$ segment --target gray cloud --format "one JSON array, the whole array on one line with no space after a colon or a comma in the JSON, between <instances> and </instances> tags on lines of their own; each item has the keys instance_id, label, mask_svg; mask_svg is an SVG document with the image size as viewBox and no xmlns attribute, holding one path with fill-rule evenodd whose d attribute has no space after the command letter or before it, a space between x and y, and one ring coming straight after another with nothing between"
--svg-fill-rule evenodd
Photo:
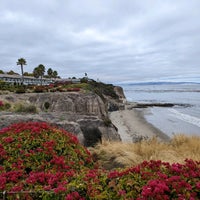
<instances>
[{"instance_id":1,"label":"gray cloud","mask_svg":"<svg viewBox=\"0 0 200 200\"><path fill-rule=\"evenodd\" d=\"M200 49L199 45L200 39L200 26L199 22L200 14L199 10L200 4L199 0L180 0L172 1L168 0L164 1L160 0L144 0L140 1L132 0L128 0L124 1L120 0L87 0L83 1L79 0L41 0L30 1L20 0L16 1L6 0L1 0L0 5L0 54L1 58L0 69L7 71L11 69L19 72L20 70L16 63L17 59L21 57L26 58L27 62L26 71L31 71L40 63L44 64L46 68L51 67L57 70L62 77L76 76L78 77L83 76L86 71L91 78L98 79L108 82L154 80L162 78L164 79L176 76L179 77L191 77L200 73L199 62L200 64Z\"/></svg>"}]
</instances>

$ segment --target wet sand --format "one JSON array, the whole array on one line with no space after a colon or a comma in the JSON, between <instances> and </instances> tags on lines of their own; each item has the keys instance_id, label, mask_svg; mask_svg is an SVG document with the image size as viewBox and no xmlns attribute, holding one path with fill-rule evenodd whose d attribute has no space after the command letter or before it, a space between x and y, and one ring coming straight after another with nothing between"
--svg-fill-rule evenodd
<instances>
[{"instance_id":1,"label":"wet sand","mask_svg":"<svg viewBox=\"0 0 200 200\"><path fill-rule=\"evenodd\" d=\"M164 133L160 130L155 127L151 124L146 121L144 117L144 113L142 111L135 109L137 108L132 108L131 104L129 104L125 106L125 110L115 111L110 113L110 118L112 122L118 129L118 133L119 133L122 140L122 142L133 142L133 138L141 137L146 138L151 138L156 136L159 140L167 141L171 138Z\"/></svg>"}]
</instances>

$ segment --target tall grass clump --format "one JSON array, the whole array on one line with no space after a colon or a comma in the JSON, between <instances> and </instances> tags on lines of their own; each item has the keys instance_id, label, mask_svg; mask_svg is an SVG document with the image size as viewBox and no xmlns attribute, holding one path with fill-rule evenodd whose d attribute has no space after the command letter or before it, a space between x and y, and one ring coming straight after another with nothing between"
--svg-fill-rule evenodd
<instances>
[{"instance_id":1,"label":"tall grass clump","mask_svg":"<svg viewBox=\"0 0 200 200\"><path fill-rule=\"evenodd\" d=\"M35 105L26 105L19 103L20 104L16 104L14 107L14 111L20 113L37 113L37 109Z\"/></svg>"},{"instance_id":2,"label":"tall grass clump","mask_svg":"<svg viewBox=\"0 0 200 200\"><path fill-rule=\"evenodd\" d=\"M129 167L133 165L137 165L145 160L147 161L154 160L161 160L165 162L173 163L176 162L183 163L185 159L189 158L195 160L200 160L200 137L196 136L188 136L181 134L180 135L176 135L172 138L170 142L163 142L159 141L155 138L150 139L141 141L136 143L131 143L113 142L103 141L102 144L98 144L96 147L91 149L97 160L105 167L109 169L120 167Z\"/></svg>"}]
</instances>

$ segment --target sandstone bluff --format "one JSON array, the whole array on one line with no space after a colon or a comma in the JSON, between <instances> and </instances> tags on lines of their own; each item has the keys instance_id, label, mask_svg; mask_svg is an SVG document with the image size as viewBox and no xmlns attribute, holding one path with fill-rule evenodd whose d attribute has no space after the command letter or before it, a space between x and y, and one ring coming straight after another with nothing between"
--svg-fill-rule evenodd
<instances>
[{"instance_id":1,"label":"sandstone bluff","mask_svg":"<svg viewBox=\"0 0 200 200\"><path fill-rule=\"evenodd\" d=\"M115 91L119 98L117 100L110 97L106 96L102 99L99 95L91 92L86 93L76 92L69 92L41 93L32 93L18 94L12 93L0 95L1 99L2 100L10 104L15 106L19 105L28 106L35 106L37 111L36 113L19 112L11 111L2 111L0 117L0 129L9 125L15 123L23 121L44 121L62 128L74 134L78 137L79 141L86 146L91 146L95 144L103 139L115 141L120 141L121 139L116 127L111 122L108 115L108 111L123 109L123 101L125 98L122 88L118 87L115 87Z\"/></svg>"}]
</instances>

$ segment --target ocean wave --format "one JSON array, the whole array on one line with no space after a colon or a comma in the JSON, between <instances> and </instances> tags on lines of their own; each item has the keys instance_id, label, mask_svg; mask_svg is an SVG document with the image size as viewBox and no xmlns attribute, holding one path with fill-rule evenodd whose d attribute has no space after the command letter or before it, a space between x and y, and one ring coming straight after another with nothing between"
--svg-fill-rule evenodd
<instances>
[{"instance_id":1,"label":"ocean wave","mask_svg":"<svg viewBox=\"0 0 200 200\"><path fill-rule=\"evenodd\" d=\"M189 89L191 90L187 89L125 89L125 92L139 92L154 93L161 93L176 92L200 92L200 90L198 89Z\"/></svg>"},{"instance_id":2,"label":"ocean wave","mask_svg":"<svg viewBox=\"0 0 200 200\"><path fill-rule=\"evenodd\" d=\"M200 119L196 117L186 114L184 114L180 112L175 109L171 108L172 109L168 109L172 114L173 116L181 120L186 122L197 126L200 127Z\"/></svg>"}]
</instances>

